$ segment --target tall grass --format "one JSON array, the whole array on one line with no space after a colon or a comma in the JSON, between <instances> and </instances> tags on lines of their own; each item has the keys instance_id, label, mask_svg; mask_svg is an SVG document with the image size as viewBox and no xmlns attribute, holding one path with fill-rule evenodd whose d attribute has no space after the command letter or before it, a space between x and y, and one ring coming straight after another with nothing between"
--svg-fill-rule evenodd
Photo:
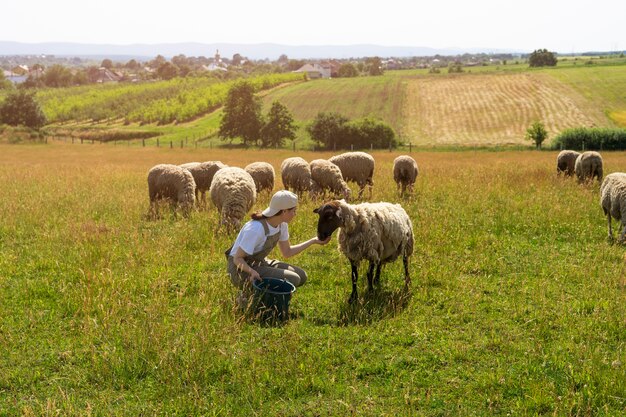
<instances>
[{"instance_id":1,"label":"tall grass","mask_svg":"<svg viewBox=\"0 0 626 417\"><path fill-rule=\"evenodd\" d=\"M389 415L620 415L625 407L624 248L606 243L606 222L598 205L598 184L582 185L555 175L556 152L414 152L421 170L413 196L401 201L390 176L394 153L376 151L375 199L401 203L413 220L416 242L411 268L413 281L410 294L404 294L401 262L384 267L381 288L370 294L361 278L358 303L349 307L350 277L348 261L337 252L335 240L325 247L316 246L291 260L309 272L309 282L295 292L291 306L292 318L285 326L271 327L245 321L234 307L235 292L226 275L223 251L235 237L216 231L217 212L196 212L187 220L168 215L156 222L144 218L148 206L146 172L154 163L217 159L238 167L259 159L278 167L289 151L241 153L237 151L70 146L56 143L48 146L0 145L0 352L0 415L280 415L284 416ZM290 231L293 244L315 234L316 215L311 210L319 204L304 198ZM624 170L626 153L604 153L605 172ZM266 207L269 198L263 195L254 209ZM302 153L307 160L331 154Z\"/></svg>"}]
</instances>

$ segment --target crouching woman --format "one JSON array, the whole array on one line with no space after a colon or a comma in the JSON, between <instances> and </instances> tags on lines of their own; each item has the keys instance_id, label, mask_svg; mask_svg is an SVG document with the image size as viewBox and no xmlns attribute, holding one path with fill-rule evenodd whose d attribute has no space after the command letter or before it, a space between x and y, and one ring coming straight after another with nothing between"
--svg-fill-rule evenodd
<instances>
[{"instance_id":1,"label":"crouching woman","mask_svg":"<svg viewBox=\"0 0 626 417\"><path fill-rule=\"evenodd\" d=\"M289 233L288 224L296 217L298 197L290 191L283 190L275 193L271 199L269 207L259 213L255 213L251 215L252 220L248 221L241 229L232 247L225 253L228 260L228 271L232 283L243 291L236 300L240 306L245 305L253 281L268 277L284 279L290 282L297 287L303 285L307 279L307 275L305 271L298 267L285 262L266 258L274 247L278 246L283 257L288 258L298 254L314 244L325 245L330 241L330 237L325 240L321 240L315 237L296 245L292 246L289 240Z\"/></svg>"}]
</instances>

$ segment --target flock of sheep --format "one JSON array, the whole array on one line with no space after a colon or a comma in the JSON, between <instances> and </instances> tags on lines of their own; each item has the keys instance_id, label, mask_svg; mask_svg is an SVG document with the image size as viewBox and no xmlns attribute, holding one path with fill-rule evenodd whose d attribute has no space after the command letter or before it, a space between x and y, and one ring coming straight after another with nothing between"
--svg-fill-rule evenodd
<instances>
[{"instance_id":1,"label":"flock of sheep","mask_svg":"<svg viewBox=\"0 0 626 417\"><path fill-rule=\"evenodd\" d=\"M612 242L614 238L612 228L612 218L621 222L622 230L617 241L623 244L626 239L626 173L612 173L608 175L603 179L603 161L601 156L598 152L590 151L579 153L575 151L567 150L562 150L557 157L557 173L569 176L576 174L579 182L583 182L596 179L602 182L600 189L600 204L607 219L608 227L608 239Z\"/></svg>"},{"instance_id":2,"label":"flock of sheep","mask_svg":"<svg viewBox=\"0 0 626 417\"><path fill-rule=\"evenodd\" d=\"M307 194L313 199L332 197L344 200L334 200L315 210L319 217L317 230L319 239L326 239L339 227L339 249L351 262L353 291L350 300L355 301L357 294L358 266L361 260L369 260L368 283L370 290L379 279L382 265L402 256L405 273L405 285L410 283L408 258L412 254L414 241L412 223L408 215L400 205L383 202L373 203L349 204L352 192L346 181L354 181L359 187L359 199L367 187L371 199L375 161L371 155L363 152L347 152L333 157L328 160L318 159L308 162L300 157L286 158L281 165L281 177L284 189ZM179 205L186 216L195 205L206 206L205 192L209 192L212 201L220 213L220 224L231 230L237 229L254 204L259 193L273 190L275 173L271 164L264 162L255 162L243 168L229 167L218 161L199 162L178 165L162 164L154 166L148 173L148 182L151 216L158 216L158 200L169 200L173 206ZM393 176L402 196L412 189L418 175L417 162L407 154L394 159Z\"/></svg>"}]
</instances>

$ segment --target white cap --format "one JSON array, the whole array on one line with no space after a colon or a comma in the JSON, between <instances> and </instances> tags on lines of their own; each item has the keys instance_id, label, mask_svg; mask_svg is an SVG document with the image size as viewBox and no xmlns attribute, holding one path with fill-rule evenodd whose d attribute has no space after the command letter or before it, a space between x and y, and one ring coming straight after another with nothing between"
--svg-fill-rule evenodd
<instances>
[{"instance_id":1,"label":"white cap","mask_svg":"<svg viewBox=\"0 0 626 417\"><path fill-rule=\"evenodd\" d=\"M267 217L271 217L277 214L281 210L291 209L297 206L298 199L297 195L287 190L282 190L275 193L272 197L269 207L264 210L261 214Z\"/></svg>"}]
</instances>

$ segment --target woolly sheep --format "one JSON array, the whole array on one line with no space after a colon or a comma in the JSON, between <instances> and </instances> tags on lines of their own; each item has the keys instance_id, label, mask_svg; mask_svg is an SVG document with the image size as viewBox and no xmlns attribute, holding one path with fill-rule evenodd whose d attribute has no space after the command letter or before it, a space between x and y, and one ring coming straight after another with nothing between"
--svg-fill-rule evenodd
<instances>
[{"instance_id":1,"label":"woolly sheep","mask_svg":"<svg viewBox=\"0 0 626 417\"><path fill-rule=\"evenodd\" d=\"M603 175L603 161L601 156L598 152L592 151L582 152L576 159L575 164L575 172L580 182L591 180L595 177L601 182Z\"/></svg>"},{"instance_id":2,"label":"woolly sheep","mask_svg":"<svg viewBox=\"0 0 626 417\"><path fill-rule=\"evenodd\" d=\"M232 231L240 226L243 219L254 204L256 200L256 187L253 178L243 169L236 167L226 167L219 170L215 175L211 184L210 191L210 196L213 203L217 208L220 214L220 224L224 225L230 231Z\"/></svg>"},{"instance_id":3,"label":"woolly sheep","mask_svg":"<svg viewBox=\"0 0 626 417\"><path fill-rule=\"evenodd\" d=\"M383 202L375 203L363 203L356 205L349 204L342 200L336 200L325 204L313 211L319 215L317 233L319 239L326 239L338 228L340 229L338 239L338 248L349 260L351 265L352 291L349 301L353 303L357 298L358 268L360 261L364 259L369 261L369 269L367 274L369 290L373 289L373 281L379 283L381 266L402 256L405 275L405 289L410 283L410 277L408 267L409 258L413 251L414 241L412 223L408 215L400 205ZM374 277L374 267L376 272Z\"/></svg>"},{"instance_id":4,"label":"woolly sheep","mask_svg":"<svg viewBox=\"0 0 626 417\"><path fill-rule=\"evenodd\" d=\"M558 154L557 159L557 174L563 173L567 176L571 176L574 174L575 162L580 153L572 150L563 150Z\"/></svg>"},{"instance_id":5,"label":"woolly sheep","mask_svg":"<svg viewBox=\"0 0 626 417\"><path fill-rule=\"evenodd\" d=\"M195 201L194 192L196 186L192 174L187 170L176 165L166 164L159 164L150 169L147 176L150 204L150 209L152 216L158 216L158 200L169 200L174 208L177 204L181 206L185 217L189 215L189 211L193 206Z\"/></svg>"},{"instance_id":6,"label":"woolly sheep","mask_svg":"<svg viewBox=\"0 0 626 417\"><path fill-rule=\"evenodd\" d=\"M613 173L606 176L603 181L600 188L600 203L604 213L607 217L608 229L608 239L613 242L612 217L621 222L622 230L617 242L623 243L626 239L626 173Z\"/></svg>"},{"instance_id":7,"label":"woolly sheep","mask_svg":"<svg viewBox=\"0 0 626 417\"><path fill-rule=\"evenodd\" d=\"M365 187L367 184L369 191L369 198L372 198L373 178L375 163L374 157L364 152L347 152L342 154L331 157L329 161L339 167L346 182L351 181L356 182L359 187L359 191L358 198L361 198Z\"/></svg>"},{"instance_id":8,"label":"woolly sheep","mask_svg":"<svg viewBox=\"0 0 626 417\"><path fill-rule=\"evenodd\" d=\"M272 165L266 162L255 162L246 166L244 169L247 172L251 175L254 181L256 188L257 195L258 194L263 191L268 191L270 194L274 187L275 173L274 169Z\"/></svg>"},{"instance_id":9,"label":"woolly sheep","mask_svg":"<svg viewBox=\"0 0 626 417\"><path fill-rule=\"evenodd\" d=\"M330 190L333 193L342 195L344 199L349 200L352 191L344 180L340 169L335 164L323 159L318 159L311 161L310 165L312 181L311 188L311 196L322 196L326 190Z\"/></svg>"},{"instance_id":10,"label":"woolly sheep","mask_svg":"<svg viewBox=\"0 0 626 417\"><path fill-rule=\"evenodd\" d=\"M189 170L194 178L196 184L195 195L196 201L198 205L206 206L206 193L210 188L213 177L218 170L227 166L219 161L207 161L205 162L192 162L180 165L181 167Z\"/></svg>"},{"instance_id":11,"label":"woolly sheep","mask_svg":"<svg viewBox=\"0 0 626 417\"><path fill-rule=\"evenodd\" d=\"M281 177L284 188L298 193L312 190L311 189L312 182L311 177L311 171L309 163L301 157L291 157L284 160L281 165Z\"/></svg>"},{"instance_id":12,"label":"woolly sheep","mask_svg":"<svg viewBox=\"0 0 626 417\"><path fill-rule=\"evenodd\" d=\"M415 160L411 157L407 155L401 155L394 159L393 170L393 178L401 192L401 196L403 196L408 186L409 192L413 192L413 186L418 175L418 166Z\"/></svg>"}]
</instances>

